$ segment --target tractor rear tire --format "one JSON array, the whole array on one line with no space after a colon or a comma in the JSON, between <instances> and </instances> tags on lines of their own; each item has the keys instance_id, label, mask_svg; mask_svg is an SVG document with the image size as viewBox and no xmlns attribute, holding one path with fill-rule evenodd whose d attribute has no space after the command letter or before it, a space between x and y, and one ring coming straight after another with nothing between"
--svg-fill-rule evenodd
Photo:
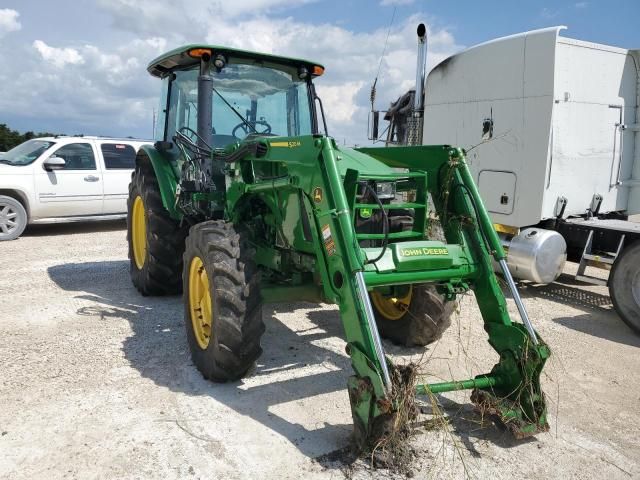
<instances>
[{"instance_id":1,"label":"tractor rear tire","mask_svg":"<svg viewBox=\"0 0 640 480\"><path fill-rule=\"evenodd\" d=\"M616 260L612 268L609 279L609 292L615 309L621 318L635 333L640 334L640 240L636 242L624 249Z\"/></svg>"},{"instance_id":2,"label":"tractor rear tire","mask_svg":"<svg viewBox=\"0 0 640 480\"><path fill-rule=\"evenodd\" d=\"M405 346L425 346L440 339L442 335L451 324L451 317L456 308L456 301L445 301L443 295L439 294L434 286L425 284L412 285L408 299L408 305L397 302L393 304L391 299L375 292L370 294L378 328L381 336L390 340L394 343ZM394 314L393 308L397 308L397 314Z\"/></svg>"},{"instance_id":3,"label":"tractor rear tire","mask_svg":"<svg viewBox=\"0 0 640 480\"><path fill-rule=\"evenodd\" d=\"M171 217L163 205L159 186L152 167L148 162L141 162L134 170L129 188L127 227L127 236L130 264L130 276L135 287L143 295L169 295L181 293L182 257L187 230Z\"/></svg>"},{"instance_id":4,"label":"tractor rear tire","mask_svg":"<svg viewBox=\"0 0 640 480\"><path fill-rule=\"evenodd\" d=\"M248 245L244 233L239 231L233 224L222 221L206 221L192 227L187 238L184 256L183 289L183 298L185 309L185 325L193 362L205 378L217 382L235 381L246 375L262 352L260 340L265 328L262 318L262 313L258 271L254 261L255 251Z\"/></svg>"}]
</instances>

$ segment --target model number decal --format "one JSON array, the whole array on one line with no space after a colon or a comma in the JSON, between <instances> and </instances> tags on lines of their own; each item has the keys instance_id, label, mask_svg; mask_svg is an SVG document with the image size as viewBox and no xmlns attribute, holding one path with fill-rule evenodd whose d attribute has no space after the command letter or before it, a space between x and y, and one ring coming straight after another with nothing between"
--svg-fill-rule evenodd
<instances>
[{"instance_id":1,"label":"model number decal","mask_svg":"<svg viewBox=\"0 0 640 480\"><path fill-rule=\"evenodd\" d=\"M270 145L272 147L281 147L292 148L296 148L301 146L301 141L282 141L280 142L271 142Z\"/></svg>"},{"instance_id":2,"label":"model number decal","mask_svg":"<svg viewBox=\"0 0 640 480\"><path fill-rule=\"evenodd\" d=\"M412 248L400 249L400 256L405 257L419 256L442 255L448 255L448 249L440 247L421 247L417 248Z\"/></svg>"}]
</instances>

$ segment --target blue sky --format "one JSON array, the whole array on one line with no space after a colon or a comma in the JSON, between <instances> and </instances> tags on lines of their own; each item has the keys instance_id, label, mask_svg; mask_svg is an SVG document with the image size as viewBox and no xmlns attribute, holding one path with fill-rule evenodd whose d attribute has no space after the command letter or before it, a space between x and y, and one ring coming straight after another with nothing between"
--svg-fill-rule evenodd
<instances>
[{"instance_id":1,"label":"blue sky","mask_svg":"<svg viewBox=\"0 0 640 480\"><path fill-rule=\"evenodd\" d=\"M461 49L501 36L554 25L568 25L564 36L629 48L640 48L640 35L637 24L640 17L640 0L557 2L385 0L368 1L360 0L325 1L301 0L88 0L72 1L0 0L0 121L20 130L150 137L152 112L159 92L159 84L144 71L149 60L164 51L189 42L209 42L318 60L326 65L327 73L316 83L327 110L330 132L342 143L364 143L370 86L376 71L391 17L396 10L378 89L378 108L384 109L390 101L411 87L415 74L415 27L421 20L428 25L430 40L428 63L429 67Z\"/></svg>"},{"instance_id":2,"label":"blue sky","mask_svg":"<svg viewBox=\"0 0 640 480\"><path fill-rule=\"evenodd\" d=\"M512 0L508 1L433 1L391 2L386 6L378 4L371 10L372 1L353 1L331 2L333 8L327 8L327 3L319 2L300 9L300 17L310 19L315 18L322 22L339 23L348 28L358 31L364 31L387 26L394 8L396 8L396 19L406 18L418 12L426 13L425 19L433 21L449 30L460 44L469 46L495 38L519 32L556 25L567 25L569 29L566 35L574 38L628 48L640 48L640 33L637 26L640 16L640 0L588 1L549 1L545 2Z\"/></svg>"}]
</instances>

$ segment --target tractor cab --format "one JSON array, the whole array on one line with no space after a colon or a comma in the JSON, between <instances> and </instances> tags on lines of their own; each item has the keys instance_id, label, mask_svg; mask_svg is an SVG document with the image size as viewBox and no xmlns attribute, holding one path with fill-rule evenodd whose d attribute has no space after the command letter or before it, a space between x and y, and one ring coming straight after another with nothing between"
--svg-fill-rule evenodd
<instances>
[{"instance_id":1,"label":"tractor cab","mask_svg":"<svg viewBox=\"0 0 640 480\"><path fill-rule=\"evenodd\" d=\"M186 128L198 135L200 141L214 149L220 149L243 140L249 136L293 136L310 135L318 132L318 124L314 104L317 99L311 79L324 73L324 66L304 60L257 53L209 45L189 45L172 51L152 61L147 70L154 76L162 78L164 83L157 128L157 140L170 142L179 130Z\"/></svg>"}]
</instances>

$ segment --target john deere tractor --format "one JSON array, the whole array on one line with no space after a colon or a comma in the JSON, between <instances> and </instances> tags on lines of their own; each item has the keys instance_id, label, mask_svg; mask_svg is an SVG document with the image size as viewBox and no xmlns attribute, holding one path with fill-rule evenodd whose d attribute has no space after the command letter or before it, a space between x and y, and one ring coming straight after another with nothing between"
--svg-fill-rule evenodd
<instances>
[{"instance_id":1,"label":"john deere tractor","mask_svg":"<svg viewBox=\"0 0 640 480\"><path fill-rule=\"evenodd\" d=\"M312 82L324 73L324 66L314 62L209 45L188 45L153 59L147 70L162 81L158 142L140 149L130 186L128 232L131 279L143 296L182 293L187 337L194 363L206 378L220 383L242 379L261 354L260 339L265 329L261 309L264 303L297 300L338 304L348 352L354 371L347 384L357 439L362 445L382 435L398 408L396 369L384 352L381 336L406 345L425 345L439 338L448 325L456 296L473 288L491 344L500 357L492 372L465 380L415 386L418 395L473 388L472 400L500 417L518 437L547 429L546 406L538 378L550 351L531 326L512 280L509 284L522 314L523 323L511 322L504 297L492 269L492 259L504 265L504 253L470 175L461 149L445 145L391 148L343 148L328 135L323 109ZM435 216L443 224L444 242L430 235Z\"/></svg>"}]
</instances>

